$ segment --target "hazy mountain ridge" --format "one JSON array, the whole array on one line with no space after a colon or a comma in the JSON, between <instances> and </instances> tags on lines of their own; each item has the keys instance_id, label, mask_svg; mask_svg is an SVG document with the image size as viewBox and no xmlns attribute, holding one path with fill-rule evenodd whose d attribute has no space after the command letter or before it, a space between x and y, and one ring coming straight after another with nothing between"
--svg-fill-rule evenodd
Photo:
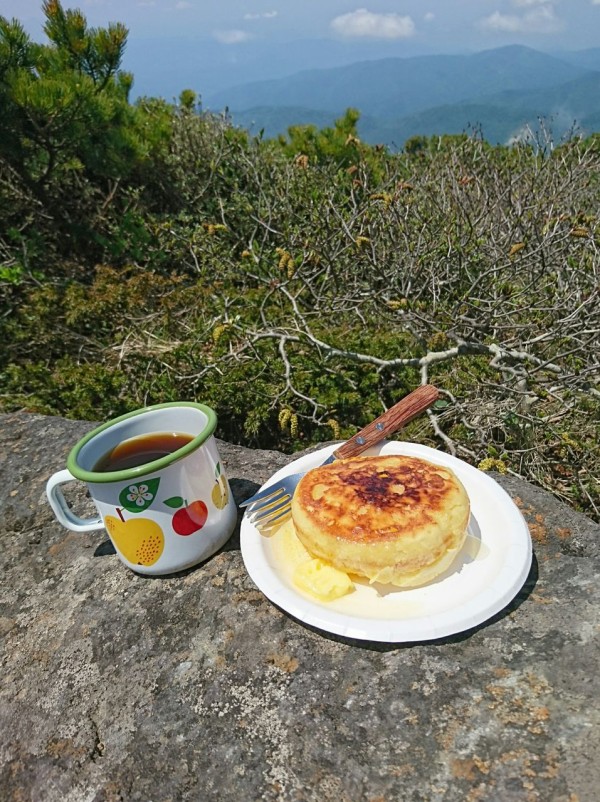
<instances>
[{"instance_id":1,"label":"hazy mountain ridge","mask_svg":"<svg viewBox=\"0 0 600 802\"><path fill-rule=\"evenodd\" d=\"M579 51L571 51L555 54L557 58L561 58L571 64L591 70L600 70L600 46Z\"/></svg>"},{"instance_id":2,"label":"hazy mountain ridge","mask_svg":"<svg viewBox=\"0 0 600 802\"><path fill-rule=\"evenodd\" d=\"M558 137L576 125L585 133L593 132L600 109L600 72L568 62L566 53L557 58L522 46L510 46L466 56L429 56L361 62L345 67L301 72L288 78L248 84L214 96L207 105L215 110L227 106L231 111L235 122L257 133L262 128L267 137L285 132L291 124L329 124L350 105L358 108L362 115L359 129L365 141L400 146L409 136L462 132L470 126L480 128L485 138L494 143L507 141L526 126L535 126L539 117L547 118ZM571 55L576 62L600 66L600 48Z\"/></svg>"},{"instance_id":3,"label":"hazy mountain ridge","mask_svg":"<svg viewBox=\"0 0 600 802\"><path fill-rule=\"evenodd\" d=\"M177 98L183 89L190 88L204 99L246 83L288 77L304 70L325 69L348 65L367 59L374 60L397 56L397 42L361 42L359 56L354 42L326 39L297 40L271 43L267 49L263 43L251 40L232 47L209 38L197 38L191 35L187 37L130 38L126 49L123 66L134 74L132 97L157 96L170 100Z\"/></svg>"},{"instance_id":4,"label":"hazy mountain ridge","mask_svg":"<svg viewBox=\"0 0 600 802\"><path fill-rule=\"evenodd\" d=\"M481 129L482 136L493 144L504 143L522 135L527 128L532 131L540 128L540 119L546 129L551 131L555 138L560 138L573 131L586 135L599 130L598 123L600 116L600 71L584 75L581 79L541 90L507 91L481 98L476 102L443 105L392 121L365 118L361 132L366 141L400 145L408 138L415 135L456 134L469 129Z\"/></svg>"},{"instance_id":5,"label":"hazy mountain ridge","mask_svg":"<svg viewBox=\"0 0 600 802\"><path fill-rule=\"evenodd\" d=\"M342 111L352 104L365 113L391 117L412 113L444 103L461 102L505 90L549 87L582 76L587 70L529 48L518 46L508 46L471 55L416 56L411 58L391 58L363 61L343 67L302 71L289 77L245 84L215 94L207 99L207 105L212 108L227 107L238 110L261 106L293 105L329 111Z\"/></svg>"}]
</instances>

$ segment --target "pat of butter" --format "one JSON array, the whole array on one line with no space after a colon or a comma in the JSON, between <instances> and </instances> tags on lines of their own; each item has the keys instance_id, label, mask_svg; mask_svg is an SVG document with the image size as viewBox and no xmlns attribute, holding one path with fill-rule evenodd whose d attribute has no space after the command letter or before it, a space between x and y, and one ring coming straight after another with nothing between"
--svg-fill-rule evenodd
<instances>
[{"instance_id":1,"label":"pat of butter","mask_svg":"<svg viewBox=\"0 0 600 802\"><path fill-rule=\"evenodd\" d=\"M300 564L295 570L293 576L293 581L299 588L323 601L331 601L341 597L354 590L354 585L347 574L325 563L316 557Z\"/></svg>"},{"instance_id":2,"label":"pat of butter","mask_svg":"<svg viewBox=\"0 0 600 802\"><path fill-rule=\"evenodd\" d=\"M298 538L292 520L288 518L272 536L271 541L274 556L284 575L296 587L322 602L329 602L351 593L355 590L354 584L347 574L335 568L331 565L311 555Z\"/></svg>"}]
</instances>

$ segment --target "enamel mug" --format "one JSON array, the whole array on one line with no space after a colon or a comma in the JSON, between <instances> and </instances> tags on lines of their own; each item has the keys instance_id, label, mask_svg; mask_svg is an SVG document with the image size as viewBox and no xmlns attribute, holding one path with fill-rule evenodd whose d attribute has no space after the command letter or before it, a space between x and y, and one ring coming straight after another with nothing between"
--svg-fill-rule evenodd
<instances>
[{"instance_id":1,"label":"enamel mug","mask_svg":"<svg viewBox=\"0 0 600 802\"><path fill-rule=\"evenodd\" d=\"M74 446L67 459L67 469L59 471L48 480L46 491L49 502L57 518L66 528L78 532L106 529L120 559L127 567L141 574L160 575L181 571L210 557L229 539L236 525L237 512L213 435L217 422L216 412L201 403L177 402L156 405L131 412L108 422L91 431ZM77 517L67 503L60 486L76 479L85 483L98 511L98 517L87 519ZM118 455L129 455L135 460L137 451L146 461L131 467L119 467ZM152 443L166 439L175 446L171 452L152 452Z\"/></svg>"}]
</instances>

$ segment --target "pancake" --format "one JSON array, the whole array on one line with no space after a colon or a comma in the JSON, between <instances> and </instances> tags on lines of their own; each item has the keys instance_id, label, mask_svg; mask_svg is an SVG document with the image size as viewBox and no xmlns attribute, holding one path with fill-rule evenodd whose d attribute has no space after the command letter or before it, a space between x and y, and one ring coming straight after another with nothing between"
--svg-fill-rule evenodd
<instances>
[{"instance_id":1,"label":"pancake","mask_svg":"<svg viewBox=\"0 0 600 802\"><path fill-rule=\"evenodd\" d=\"M310 553L341 570L375 582L388 583L401 587L417 586L430 581L447 569L464 543L470 512L469 498L462 484L450 469L419 458L399 455L349 457L308 471L299 482L292 500L291 513L297 536Z\"/></svg>"}]
</instances>

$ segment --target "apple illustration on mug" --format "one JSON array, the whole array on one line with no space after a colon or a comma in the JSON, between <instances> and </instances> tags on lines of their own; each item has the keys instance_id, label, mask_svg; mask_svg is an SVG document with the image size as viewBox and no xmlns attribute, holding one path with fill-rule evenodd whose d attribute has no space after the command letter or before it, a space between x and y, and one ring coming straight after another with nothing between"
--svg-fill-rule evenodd
<instances>
[{"instance_id":1,"label":"apple illustration on mug","mask_svg":"<svg viewBox=\"0 0 600 802\"><path fill-rule=\"evenodd\" d=\"M208 509L206 504L201 500L195 500L188 504L188 501L179 496L175 496L164 501L166 505L172 508L178 508L174 514L172 520L172 528L178 534L184 536L188 536L201 529L206 523L208 516Z\"/></svg>"},{"instance_id":2,"label":"apple illustration on mug","mask_svg":"<svg viewBox=\"0 0 600 802\"><path fill-rule=\"evenodd\" d=\"M180 535L187 536L201 529L206 522L208 515L208 510L206 504L200 500L195 500L188 505L181 508L174 514L172 521L172 526L175 532Z\"/></svg>"}]
</instances>

